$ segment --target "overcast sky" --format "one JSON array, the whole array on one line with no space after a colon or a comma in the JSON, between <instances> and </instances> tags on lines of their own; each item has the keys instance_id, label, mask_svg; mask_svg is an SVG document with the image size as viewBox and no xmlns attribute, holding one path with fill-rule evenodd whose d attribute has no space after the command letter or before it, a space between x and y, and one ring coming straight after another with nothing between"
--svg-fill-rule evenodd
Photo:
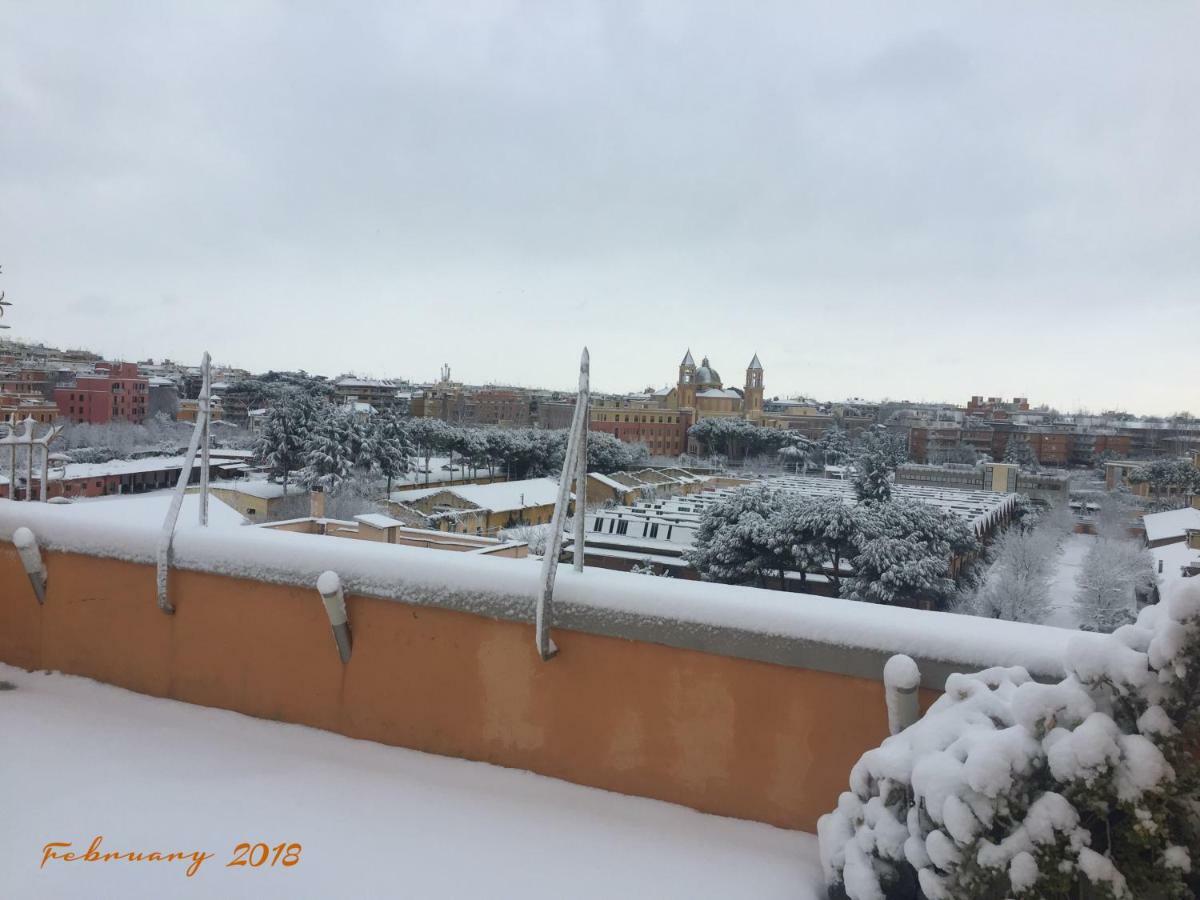
<instances>
[{"instance_id":1,"label":"overcast sky","mask_svg":"<svg viewBox=\"0 0 1200 900\"><path fill-rule=\"evenodd\" d=\"M1200 412L1200 8L1196 3L617 3L357 3L186 3L56 3L0 2L0 287L9 291L8 334L126 357L213 358L255 370L288 368L433 379L446 361L457 379L568 387L583 343L591 347L594 385L614 391L670 383L688 346L738 386L754 351L764 361L767 395L965 400L971 393L1023 395L1061 407Z\"/></svg>"}]
</instances>

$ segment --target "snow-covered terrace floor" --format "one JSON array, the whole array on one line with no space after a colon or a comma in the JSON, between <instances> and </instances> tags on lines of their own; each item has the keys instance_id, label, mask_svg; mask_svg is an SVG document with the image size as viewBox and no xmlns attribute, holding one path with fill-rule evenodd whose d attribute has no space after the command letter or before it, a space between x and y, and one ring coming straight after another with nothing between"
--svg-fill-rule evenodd
<instances>
[{"instance_id":1,"label":"snow-covered terrace floor","mask_svg":"<svg viewBox=\"0 0 1200 900\"><path fill-rule=\"evenodd\" d=\"M823 897L814 837L748 822L705 815L669 804L590 789L516 770L418 753L314 730L140 695L78 677L23 671L0 663L0 679L17 687L0 693L0 879L3 898L184 897L208 898L539 897L783 897L800 900ZM82 853L96 835L103 835L102 851L214 852L189 879L185 862L49 862L39 869L47 842L71 842ZM273 847L282 842L302 844L298 865L226 868L236 844L261 842Z\"/></svg>"}]
</instances>

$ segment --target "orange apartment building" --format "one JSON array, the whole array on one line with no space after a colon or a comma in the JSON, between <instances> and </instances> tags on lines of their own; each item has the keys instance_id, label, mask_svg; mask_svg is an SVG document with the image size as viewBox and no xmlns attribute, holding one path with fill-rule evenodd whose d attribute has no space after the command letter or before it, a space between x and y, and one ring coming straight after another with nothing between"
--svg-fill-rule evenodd
<instances>
[{"instance_id":1,"label":"orange apartment building","mask_svg":"<svg viewBox=\"0 0 1200 900\"><path fill-rule=\"evenodd\" d=\"M74 384L54 389L54 399L61 416L77 423L102 424L114 421L127 421L139 425L146 419L149 381L140 375L136 364L100 362L95 365L95 375L78 375Z\"/></svg>"}]
</instances>

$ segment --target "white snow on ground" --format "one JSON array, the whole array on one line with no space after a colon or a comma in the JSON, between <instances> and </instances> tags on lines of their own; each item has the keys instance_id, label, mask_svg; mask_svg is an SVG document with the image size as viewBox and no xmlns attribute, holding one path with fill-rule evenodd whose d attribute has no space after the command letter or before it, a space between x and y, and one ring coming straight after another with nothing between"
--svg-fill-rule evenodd
<instances>
[{"instance_id":1,"label":"white snow on ground","mask_svg":"<svg viewBox=\"0 0 1200 900\"><path fill-rule=\"evenodd\" d=\"M0 694L0 879L5 900L65 898L247 898L412 897L431 898L744 897L813 900L823 896L815 837L749 822L704 815L679 806L582 787L521 771L394 748L311 729L140 695L78 677L23 671L0 663L0 678L17 686ZM203 851L215 853L188 879L185 862L49 862L39 870L46 842L71 842L82 853L97 834L105 851ZM227 868L236 843L302 844L297 865Z\"/></svg>"},{"instance_id":2,"label":"white snow on ground","mask_svg":"<svg viewBox=\"0 0 1200 900\"><path fill-rule=\"evenodd\" d=\"M1051 586L1050 613L1043 624L1067 628L1079 628L1079 621L1075 606L1075 598L1078 588L1076 582L1076 578L1085 557L1096 539L1095 535L1071 533L1064 540L1060 554L1057 560L1055 576Z\"/></svg>"}]
</instances>

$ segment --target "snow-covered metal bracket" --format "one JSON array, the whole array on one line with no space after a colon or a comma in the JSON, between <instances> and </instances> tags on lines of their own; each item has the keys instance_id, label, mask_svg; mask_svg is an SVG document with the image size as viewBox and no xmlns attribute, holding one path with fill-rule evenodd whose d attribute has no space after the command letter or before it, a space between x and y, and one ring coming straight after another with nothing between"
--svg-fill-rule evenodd
<instances>
[{"instance_id":1,"label":"snow-covered metal bracket","mask_svg":"<svg viewBox=\"0 0 1200 900\"><path fill-rule=\"evenodd\" d=\"M39 605L44 604L47 579L47 572L35 537L32 531L26 527L19 527L13 533L12 540L32 586L36 598Z\"/></svg>"},{"instance_id":2,"label":"snow-covered metal bracket","mask_svg":"<svg viewBox=\"0 0 1200 900\"><path fill-rule=\"evenodd\" d=\"M201 364L202 384L198 402L197 418L168 512L164 522L157 553L157 604L164 613L172 614L175 610L168 597L168 575L175 527L190 478L194 461L199 450L201 461L199 504L199 524L206 527L208 523L208 501L211 387L211 359L209 353L205 352Z\"/></svg>"},{"instance_id":3,"label":"snow-covered metal bracket","mask_svg":"<svg viewBox=\"0 0 1200 900\"><path fill-rule=\"evenodd\" d=\"M345 664L349 662L352 650L352 640L342 585L339 576L333 571L327 570L318 577L317 588L326 609L341 662Z\"/></svg>"},{"instance_id":4,"label":"snow-covered metal bracket","mask_svg":"<svg viewBox=\"0 0 1200 900\"><path fill-rule=\"evenodd\" d=\"M581 355L578 394L548 539L542 563L540 590L537 600L535 622L535 637L537 650L543 661L550 659L559 652L550 635L553 607L553 592L562 541L562 531L570 503L572 478L575 482L575 515L573 539L573 564L577 572L582 572L584 557L584 510L586 501L588 413L590 390L590 356L586 346Z\"/></svg>"},{"instance_id":5,"label":"snow-covered metal bracket","mask_svg":"<svg viewBox=\"0 0 1200 900\"><path fill-rule=\"evenodd\" d=\"M27 451L27 472L25 500L32 501L35 456L34 448L39 447L42 451L41 474L39 480L39 499L44 503L47 499L47 489L50 476L50 463L49 445L63 433L63 426L49 426L47 431L40 437L34 437L36 424L32 418L28 416L15 426L3 426L8 429L0 441L0 447L8 447L10 455L9 469L11 474L10 485L10 497L16 499L14 494L17 482L17 447L24 446ZM18 427L24 427L24 432L18 431Z\"/></svg>"}]
</instances>

